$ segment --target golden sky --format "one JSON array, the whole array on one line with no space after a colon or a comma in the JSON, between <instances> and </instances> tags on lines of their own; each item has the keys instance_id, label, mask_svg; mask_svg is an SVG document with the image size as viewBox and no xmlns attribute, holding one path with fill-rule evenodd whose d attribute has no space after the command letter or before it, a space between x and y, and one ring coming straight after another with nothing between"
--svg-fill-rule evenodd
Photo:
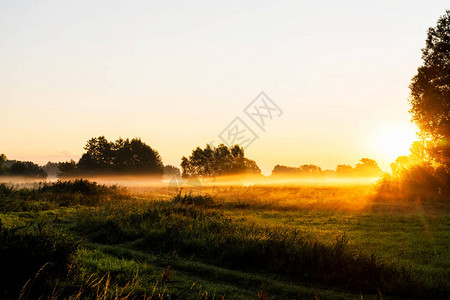
<instances>
[{"instance_id":1,"label":"golden sky","mask_svg":"<svg viewBox=\"0 0 450 300\"><path fill-rule=\"evenodd\" d=\"M405 154L415 134L408 112L408 85L420 63L420 49L425 45L426 31L446 11L446 1L253 1L104 1L41 1L37 2L1 1L0 6L0 151L11 159L32 160L39 163L80 158L85 142L91 137L105 135L108 139L140 137L160 153L165 163L179 165L181 156L190 154L193 148L211 142L220 143L218 136L235 117L241 117L260 136L246 150L248 156L256 161L266 175L276 163L294 166L309 163L334 169L338 163L354 164L362 157L375 158L385 170L397 155ZM248 119L243 110L262 90L282 109L283 115L267 123L266 130L262 131Z\"/></svg>"}]
</instances>

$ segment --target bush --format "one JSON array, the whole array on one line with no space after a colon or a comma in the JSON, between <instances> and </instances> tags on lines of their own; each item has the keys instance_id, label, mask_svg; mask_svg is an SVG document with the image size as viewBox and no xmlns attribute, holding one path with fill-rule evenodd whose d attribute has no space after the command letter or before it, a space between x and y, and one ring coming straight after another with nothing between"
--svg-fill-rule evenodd
<instances>
[{"instance_id":1,"label":"bush","mask_svg":"<svg viewBox=\"0 0 450 300\"><path fill-rule=\"evenodd\" d=\"M14 191L13 187L9 186L4 183L0 183L0 197L2 198L11 196L14 192Z\"/></svg>"},{"instance_id":2,"label":"bush","mask_svg":"<svg viewBox=\"0 0 450 300\"><path fill-rule=\"evenodd\" d=\"M68 273L74 254L78 247L79 243L63 234L60 234L44 229L40 224L34 228L6 228L2 226L0 221L0 282L2 297L7 298L17 298L20 293L26 293L32 300L35 292L40 296L46 291L51 292L52 288L52 282L59 278L64 278Z\"/></svg>"},{"instance_id":3,"label":"bush","mask_svg":"<svg viewBox=\"0 0 450 300\"><path fill-rule=\"evenodd\" d=\"M192 193L181 195L180 191L172 200L173 203L187 205L205 206L209 206L213 204L213 197L207 194L205 195L193 195Z\"/></svg>"},{"instance_id":4,"label":"bush","mask_svg":"<svg viewBox=\"0 0 450 300\"><path fill-rule=\"evenodd\" d=\"M0 184L0 211L4 212L13 211L40 211L40 207L55 208L59 206L88 205L96 205L105 201L113 199L120 199L128 197L126 189L113 186L98 185L97 183L81 179L67 181L59 181L52 183L39 183L30 188L15 188L4 184Z\"/></svg>"},{"instance_id":5,"label":"bush","mask_svg":"<svg viewBox=\"0 0 450 300\"><path fill-rule=\"evenodd\" d=\"M53 183L47 183L39 184L37 188L39 192L62 193L71 194L80 194L86 196L102 195L107 194L111 194L118 190L117 186L108 187L104 185L99 185L95 182L92 182L88 180L80 179L64 181L59 180Z\"/></svg>"},{"instance_id":6,"label":"bush","mask_svg":"<svg viewBox=\"0 0 450 300\"><path fill-rule=\"evenodd\" d=\"M387 173L377 182L377 199L385 199L409 201L415 201L419 200L422 202L432 203L449 202L450 198L450 173L444 167L440 166L436 167L428 163L423 163L401 168L398 166L393 174Z\"/></svg>"}]
</instances>

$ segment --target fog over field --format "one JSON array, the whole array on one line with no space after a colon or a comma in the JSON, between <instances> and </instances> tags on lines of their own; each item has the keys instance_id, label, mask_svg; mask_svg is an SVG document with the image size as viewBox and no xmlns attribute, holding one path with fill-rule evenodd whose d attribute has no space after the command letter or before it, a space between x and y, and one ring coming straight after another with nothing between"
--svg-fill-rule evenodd
<instances>
[{"instance_id":1,"label":"fog over field","mask_svg":"<svg viewBox=\"0 0 450 300\"><path fill-rule=\"evenodd\" d=\"M362 299L385 300L408 299L450 299L450 13L448 0L355 1L268 1L264 0L194 1L7 1L0 1L0 300L95 300Z\"/></svg>"}]
</instances>

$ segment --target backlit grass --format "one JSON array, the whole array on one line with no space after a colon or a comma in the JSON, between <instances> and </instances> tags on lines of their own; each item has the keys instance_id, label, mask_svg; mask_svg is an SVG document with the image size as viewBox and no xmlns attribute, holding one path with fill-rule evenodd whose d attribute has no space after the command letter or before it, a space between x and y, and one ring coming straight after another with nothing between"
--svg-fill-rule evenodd
<instances>
[{"instance_id":1,"label":"backlit grass","mask_svg":"<svg viewBox=\"0 0 450 300\"><path fill-rule=\"evenodd\" d=\"M341 299L366 297L401 298L445 298L449 291L449 258L448 248L450 227L448 209L425 207L412 203L374 202L371 186L298 186L208 187L200 191L171 191L158 188L121 189L76 182L24 188L2 187L1 218L4 228L24 227L28 230L48 230L71 237L80 242L79 250L73 253L68 278L49 277L56 287L53 291L36 289L29 292L51 296L97 298L100 292L108 298L132 297L157 299L169 295L173 298L187 299L218 298L222 296L235 299L260 297Z\"/></svg>"}]
</instances>

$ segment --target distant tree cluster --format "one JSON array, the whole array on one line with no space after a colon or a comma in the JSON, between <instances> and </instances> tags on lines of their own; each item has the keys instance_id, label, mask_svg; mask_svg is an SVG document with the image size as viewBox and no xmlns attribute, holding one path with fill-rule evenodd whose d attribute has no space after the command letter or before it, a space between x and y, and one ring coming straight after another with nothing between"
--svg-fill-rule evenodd
<instances>
[{"instance_id":1,"label":"distant tree cluster","mask_svg":"<svg viewBox=\"0 0 450 300\"><path fill-rule=\"evenodd\" d=\"M242 174L260 174L261 172L255 161L246 158L242 147L235 145L230 148L223 144L213 148L209 144L203 149L199 147L192 151L191 157L182 157L181 167L183 177L208 177L229 175Z\"/></svg>"},{"instance_id":2,"label":"distant tree cluster","mask_svg":"<svg viewBox=\"0 0 450 300\"><path fill-rule=\"evenodd\" d=\"M272 172L272 175L302 175L307 176L314 175L318 175L322 174L322 169L318 166L311 164L306 164L299 167L294 167L278 165L275 166Z\"/></svg>"},{"instance_id":3,"label":"distant tree cluster","mask_svg":"<svg viewBox=\"0 0 450 300\"><path fill-rule=\"evenodd\" d=\"M15 176L35 178L43 179L47 178L47 174L42 167L34 163L29 161L25 162L21 161L8 161L5 154L0 154L0 176L4 176L8 175L11 176Z\"/></svg>"},{"instance_id":4,"label":"distant tree cluster","mask_svg":"<svg viewBox=\"0 0 450 300\"><path fill-rule=\"evenodd\" d=\"M103 135L89 140L84 148L86 151L77 163L73 160L59 165L58 172L58 177L68 177L84 175L163 175L164 169L159 153L143 142L138 137L130 140L121 138L113 142L108 141Z\"/></svg>"},{"instance_id":5,"label":"distant tree cluster","mask_svg":"<svg viewBox=\"0 0 450 300\"><path fill-rule=\"evenodd\" d=\"M181 177L181 173L180 169L172 165L165 165L164 168L164 175L168 177Z\"/></svg>"},{"instance_id":6,"label":"distant tree cluster","mask_svg":"<svg viewBox=\"0 0 450 300\"><path fill-rule=\"evenodd\" d=\"M382 171L375 160L366 158L362 158L358 164L354 167L344 164L338 165L335 171L331 170L323 170L319 167L315 165L311 164L306 164L299 167L292 167L277 165L273 168L272 175L276 176L278 175L303 176L307 177L316 176L331 176L354 177L376 177L381 175Z\"/></svg>"},{"instance_id":7,"label":"distant tree cluster","mask_svg":"<svg viewBox=\"0 0 450 300\"><path fill-rule=\"evenodd\" d=\"M383 173L378 164L375 160L367 158L362 158L359 164L358 162L354 168L349 165L338 165L336 169L336 175L350 176L373 177L378 177Z\"/></svg>"},{"instance_id":8,"label":"distant tree cluster","mask_svg":"<svg viewBox=\"0 0 450 300\"><path fill-rule=\"evenodd\" d=\"M50 162L50 161L45 165L43 167L44 171L48 174L49 177L56 177L57 173L59 168L62 163L63 162Z\"/></svg>"}]
</instances>

